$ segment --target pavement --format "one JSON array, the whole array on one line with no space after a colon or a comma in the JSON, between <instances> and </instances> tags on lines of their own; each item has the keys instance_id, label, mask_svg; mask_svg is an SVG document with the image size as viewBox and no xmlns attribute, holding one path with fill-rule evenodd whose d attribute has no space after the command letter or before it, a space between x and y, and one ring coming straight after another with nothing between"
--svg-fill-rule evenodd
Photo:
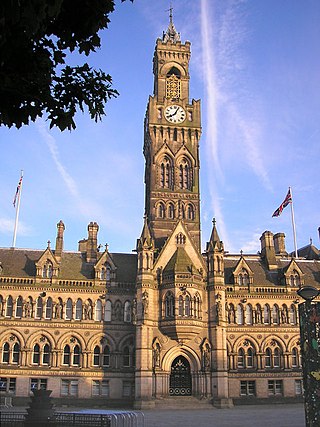
<instances>
[{"instance_id":1,"label":"pavement","mask_svg":"<svg viewBox=\"0 0 320 427\"><path fill-rule=\"evenodd\" d=\"M274 426L279 427L305 427L305 423L304 408L303 404L276 404L272 405L247 405L235 406L229 409L218 409L213 407L206 409L164 409L144 410L138 419L144 418L144 423L136 427L270 427ZM56 411L69 412L96 413L112 413L112 410L75 408L61 408L55 407ZM20 407L4 408L0 408L6 412L25 412L25 408Z\"/></svg>"}]
</instances>

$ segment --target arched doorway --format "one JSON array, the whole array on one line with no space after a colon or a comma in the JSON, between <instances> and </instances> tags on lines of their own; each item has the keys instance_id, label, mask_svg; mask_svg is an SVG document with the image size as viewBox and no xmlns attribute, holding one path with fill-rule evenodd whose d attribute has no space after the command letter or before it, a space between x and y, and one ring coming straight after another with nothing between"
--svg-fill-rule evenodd
<instances>
[{"instance_id":1,"label":"arched doorway","mask_svg":"<svg viewBox=\"0 0 320 427\"><path fill-rule=\"evenodd\" d=\"M177 356L174 360L171 366L170 380L169 387L169 392L170 396L188 396L192 394L192 381L191 374L190 365L187 359L182 356Z\"/></svg>"}]
</instances>

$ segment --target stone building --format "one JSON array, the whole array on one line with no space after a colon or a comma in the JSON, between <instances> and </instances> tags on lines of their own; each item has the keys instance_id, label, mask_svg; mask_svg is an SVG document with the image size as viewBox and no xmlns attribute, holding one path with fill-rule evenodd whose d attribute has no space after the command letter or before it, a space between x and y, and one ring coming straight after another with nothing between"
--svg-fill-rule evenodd
<instances>
[{"instance_id":1,"label":"stone building","mask_svg":"<svg viewBox=\"0 0 320 427\"><path fill-rule=\"evenodd\" d=\"M162 402L174 402L186 396L194 404L213 404L222 408L240 400L299 398L302 392L296 291L304 284L320 286L320 252L312 244L300 250L298 259L287 253L284 234L265 231L261 237L261 251L257 254L230 254L226 252L214 221L205 252L201 252L200 232L199 149L201 131L200 100L189 99L189 80L190 42L182 43L171 19L163 38L157 40L153 59L154 91L148 102L144 125L145 187L146 192L144 225L133 254L112 253L107 246L102 252L98 248L98 224L92 221L88 226L88 237L79 242L78 252L63 251L65 226L61 220L58 224L55 246L40 250L0 248L0 393L21 401L30 395L33 388L49 388L57 402L92 405L133 405L137 408L151 407Z\"/></svg>"}]
</instances>

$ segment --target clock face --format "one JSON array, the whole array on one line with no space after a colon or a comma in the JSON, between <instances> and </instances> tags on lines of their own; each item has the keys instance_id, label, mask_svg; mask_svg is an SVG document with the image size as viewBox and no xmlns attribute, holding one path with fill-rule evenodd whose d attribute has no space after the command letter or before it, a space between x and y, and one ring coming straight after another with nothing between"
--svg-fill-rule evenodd
<instances>
[{"instance_id":1,"label":"clock face","mask_svg":"<svg viewBox=\"0 0 320 427\"><path fill-rule=\"evenodd\" d=\"M186 112L185 111L181 106L175 105L171 105L167 107L166 107L164 115L165 115L166 120L167 120L172 123L181 123L185 120L186 116Z\"/></svg>"}]
</instances>

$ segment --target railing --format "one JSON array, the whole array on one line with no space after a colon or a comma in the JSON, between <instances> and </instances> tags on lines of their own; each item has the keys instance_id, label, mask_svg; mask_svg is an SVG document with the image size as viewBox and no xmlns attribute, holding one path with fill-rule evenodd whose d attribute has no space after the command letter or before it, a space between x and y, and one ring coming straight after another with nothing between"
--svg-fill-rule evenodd
<instances>
[{"instance_id":1,"label":"railing","mask_svg":"<svg viewBox=\"0 0 320 427\"><path fill-rule=\"evenodd\" d=\"M88 426L93 427L144 427L144 417L143 413L130 412L124 411L111 411L107 414L103 413L76 413L56 412L53 419L47 421L46 425L53 427L67 426L74 427ZM26 413L7 412L0 411L0 423L1 427L24 427ZM37 426L35 422L33 426Z\"/></svg>"}]
</instances>

